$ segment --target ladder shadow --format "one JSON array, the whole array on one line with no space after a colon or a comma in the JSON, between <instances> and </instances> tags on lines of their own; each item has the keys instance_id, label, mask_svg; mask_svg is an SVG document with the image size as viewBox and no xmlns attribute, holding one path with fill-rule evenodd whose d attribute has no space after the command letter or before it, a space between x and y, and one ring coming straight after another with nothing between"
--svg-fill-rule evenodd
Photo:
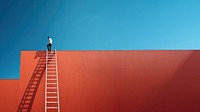
<instances>
[{"instance_id":1,"label":"ladder shadow","mask_svg":"<svg viewBox=\"0 0 200 112\"><path fill-rule=\"evenodd\" d=\"M17 110L17 112L30 112L35 98L36 94L42 78L44 74L46 67L46 61L45 56L46 56L44 51L37 51L35 56L34 59L38 58L39 56L39 60L34 70L34 72L33 72L31 77L25 90L22 98Z\"/></svg>"}]
</instances>

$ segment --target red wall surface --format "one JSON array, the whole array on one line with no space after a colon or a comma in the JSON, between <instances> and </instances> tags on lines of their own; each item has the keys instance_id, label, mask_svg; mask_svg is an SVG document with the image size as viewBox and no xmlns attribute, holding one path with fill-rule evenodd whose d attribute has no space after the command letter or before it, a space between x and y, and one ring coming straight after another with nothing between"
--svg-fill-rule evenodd
<instances>
[{"instance_id":1,"label":"red wall surface","mask_svg":"<svg viewBox=\"0 0 200 112\"><path fill-rule=\"evenodd\" d=\"M66 112L200 112L200 55L200 51L57 51L58 55L58 71L59 75L60 101L61 111ZM1 90L0 95L0 107L2 112L14 112L18 110L22 97L31 78L34 74L39 60L45 55L45 51L21 51L20 80L0 80L0 86ZM32 112L40 112L44 111L44 75L40 75L41 79L32 106ZM46 69L41 69L42 73ZM45 62L41 64L45 64Z\"/></svg>"}]
</instances>

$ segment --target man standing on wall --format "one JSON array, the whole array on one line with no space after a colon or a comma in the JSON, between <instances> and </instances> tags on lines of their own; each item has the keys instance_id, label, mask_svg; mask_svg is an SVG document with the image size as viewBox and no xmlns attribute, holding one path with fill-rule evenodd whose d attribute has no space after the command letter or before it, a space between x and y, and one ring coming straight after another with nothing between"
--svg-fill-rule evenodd
<instances>
[{"instance_id":1,"label":"man standing on wall","mask_svg":"<svg viewBox=\"0 0 200 112\"><path fill-rule=\"evenodd\" d=\"M52 40L48 35L48 44L47 45L48 51L51 51L52 41Z\"/></svg>"}]
</instances>

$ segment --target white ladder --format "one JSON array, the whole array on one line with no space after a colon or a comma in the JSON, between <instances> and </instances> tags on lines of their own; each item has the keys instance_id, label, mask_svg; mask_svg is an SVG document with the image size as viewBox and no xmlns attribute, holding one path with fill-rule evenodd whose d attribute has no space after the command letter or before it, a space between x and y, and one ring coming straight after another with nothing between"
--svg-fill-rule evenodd
<instances>
[{"instance_id":1,"label":"white ladder","mask_svg":"<svg viewBox=\"0 0 200 112\"><path fill-rule=\"evenodd\" d=\"M45 89L45 112L60 112L60 106L59 95L59 91L58 74L57 59L57 55L56 50L54 51L50 51L52 52L46 51L46 72Z\"/></svg>"}]
</instances>

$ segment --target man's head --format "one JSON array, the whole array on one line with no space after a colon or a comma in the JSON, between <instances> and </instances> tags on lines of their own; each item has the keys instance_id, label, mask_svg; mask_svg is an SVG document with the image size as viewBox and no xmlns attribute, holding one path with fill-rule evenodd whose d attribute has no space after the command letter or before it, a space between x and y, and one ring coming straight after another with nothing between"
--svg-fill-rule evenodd
<instances>
[{"instance_id":1,"label":"man's head","mask_svg":"<svg viewBox=\"0 0 200 112\"><path fill-rule=\"evenodd\" d=\"M48 35L48 40L50 38Z\"/></svg>"}]
</instances>

